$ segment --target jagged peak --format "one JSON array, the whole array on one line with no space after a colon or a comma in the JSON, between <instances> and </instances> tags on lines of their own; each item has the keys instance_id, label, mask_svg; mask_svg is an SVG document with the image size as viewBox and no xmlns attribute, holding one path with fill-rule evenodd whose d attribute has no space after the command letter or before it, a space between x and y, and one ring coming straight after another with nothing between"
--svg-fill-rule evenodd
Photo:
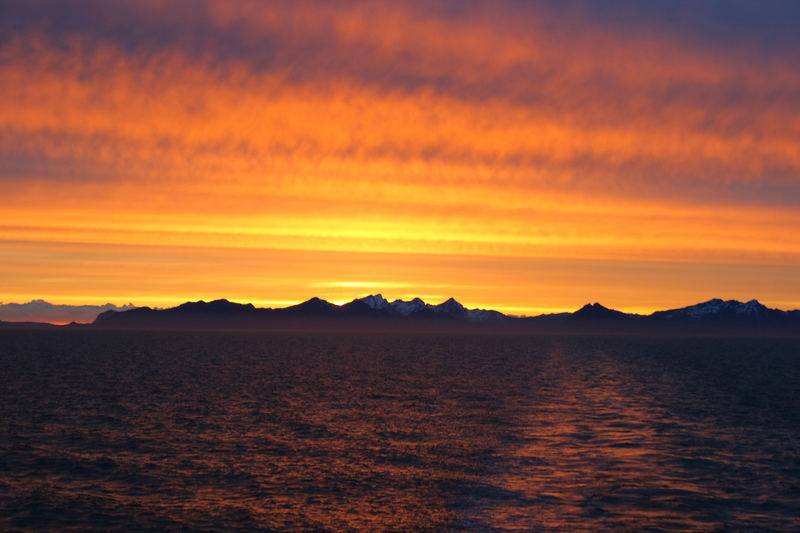
<instances>
[{"instance_id":1,"label":"jagged peak","mask_svg":"<svg viewBox=\"0 0 800 533\"><path fill-rule=\"evenodd\" d=\"M425 304L425 302L419 297L414 297L413 299L409 300L396 299L390 303L408 303L421 304Z\"/></svg>"},{"instance_id":2,"label":"jagged peak","mask_svg":"<svg viewBox=\"0 0 800 533\"><path fill-rule=\"evenodd\" d=\"M369 295L365 297L355 299L354 302L357 301L361 302L373 309L384 309L390 305L388 301L384 298L382 294L379 293L374 295Z\"/></svg>"},{"instance_id":3,"label":"jagged peak","mask_svg":"<svg viewBox=\"0 0 800 533\"><path fill-rule=\"evenodd\" d=\"M710 300L678 309L698 308L705 307L717 307L722 306L737 307L741 306L760 307L766 307L756 299L752 299L744 302L734 299L724 300L720 298L712 298Z\"/></svg>"},{"instance_id":4,"label":"jagged peak","mask_svg":"<svg viewBox=\"0 0 800 533\"><path fill-rule=\"evenodd\" d=\"M459 315L467 313L467 309L458 301L451 297L445 301L435 306L436 308L449 314L455 314Z\"/></svg>"},{"instance_id":5,"label":"jagged peak","mask_svg":"<svg viewBox=\"0 0 800 533\"><path fill-rule=\"evenodd\" d=\"M590 313L609 312L615 312L613 313L621 312L607 307L603 305L598 302L588 303L583 306L574 313L579 314Z\"/></svg>"}]
</instances>

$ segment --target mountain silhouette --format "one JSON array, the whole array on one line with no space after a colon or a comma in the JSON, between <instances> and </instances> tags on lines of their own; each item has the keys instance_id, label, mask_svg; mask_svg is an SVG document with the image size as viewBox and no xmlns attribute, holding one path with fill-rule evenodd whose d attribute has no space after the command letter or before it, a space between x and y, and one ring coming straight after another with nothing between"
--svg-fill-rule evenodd
<instances>
[{"instance_id":1,"label":"mountain silhouette","mask_svg":"<svg viewBox=\"0 0 800 533\"><path fill-rule=\"evenodd\" d=\"M785 311L768 308L755 299L747 302L741 302L734 300L711 299L705 302L681 308L664 311L658 311L650 315L654 318L662 320L686 320L691 321L714 320L734 320L738 321L755 320L785 319L789 317Z\"/></svg>"},{"instance_id":2,"label":"mountain silhouette","mask_svg":"<svg viewBox=\"0 0 800 533\"><path fill-rule=\"evenodd\" d=\"M444 302L435 306L437 310L457 318L467 318L468 312L466 308L452 297Z\"/></svg>"},{"instance_id":3,"label":"mountain silhouette","mask_svg":"<svg viewBox=\"0 0 800 533\"><path fill-rule=\"evenodd\" d=\"M627 314L617 310L610 309L598 303L591 304L587 304L578 310L572 313L572 317L577 319L592 320L619 320L632 318L637 315Z\"/></svg>"},{"instance_id":4,"label":"mountain silhouette","mask_svg":"<svg viewBox=\"0 0 800 533\"><path fill-rule=\"evenodd\" d=\"M452 297L434 306L418 298L409 301L397 300L390 302L380 294L355 299L340 306L316 297L296 305L275 309L255 307L251 304L240 304L224 300L188 302L173 308L163 309L139 308L123 311L112 310L101 313L93 323L94 328L134 328L209 327L250 329L291 327L295 328L318 327L373 327L377 324L387 327L429 327L440 328L498 327L510 330L603 333L693 333L737 331L800 333L800 311L785 311L768 308L755 300L744 302L716 299L690 306L642 315L631 314L608 308L596 302L587 304L574 312L526 317L506 315L494 310L468 309Z\"/></svg>"},{"instance_id":5,"label":"mountain silhouette","mask_svg":"<svg viewBox=\"0 0 800 533\"><path fill-rule=\"evenodd\" d=\"M288 313L299 315L316 315L329 316L340 312L340 308L333 304L317 297L312 298L299 304L285 308L281 311Z\"/></svg>"},{"instance_id":6,"label":"mountain silhouette","mask_svg":"<svg viewBox=\"0 0 800 533\"><path fill-rule=\"evenodd\" d=\"M0 321L21 323L25 322L32 323L43 323L66 324L72 322L84 323L93 321L99 313L109 310L123 311L135 308L133 304L119 306L109 303L102 305L75 305L53 304L41 299L37 299L24 303L0 303Z\"/></svg>"}]
</instances>

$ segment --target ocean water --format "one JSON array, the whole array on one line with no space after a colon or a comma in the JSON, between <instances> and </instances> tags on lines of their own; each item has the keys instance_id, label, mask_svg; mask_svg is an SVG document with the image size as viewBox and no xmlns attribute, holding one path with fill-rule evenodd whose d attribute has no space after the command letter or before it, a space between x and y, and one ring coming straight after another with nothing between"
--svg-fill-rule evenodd
<instances>
[{"instance_id":1,"label":"ocean water","mask_svg":"<svg viewBox=\"0 0 800 533\"><path fill-rule=\"evenodd\" d=\"M800 340L668 339L504 335L102 332L60 331L0 331L0 530L69 530L514 531L731 531L800 531Z\"/></svg>"}]
</instances>

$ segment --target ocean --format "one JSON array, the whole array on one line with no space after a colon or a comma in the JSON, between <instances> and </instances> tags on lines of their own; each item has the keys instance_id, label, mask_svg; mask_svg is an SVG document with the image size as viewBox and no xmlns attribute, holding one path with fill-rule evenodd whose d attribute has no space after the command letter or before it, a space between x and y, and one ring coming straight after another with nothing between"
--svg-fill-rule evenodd
<instances>
[{"instance_id":1,"label":"ocean","mask_svg":"<svg viewBox=\"0 0 800 533\"><path fill-rule=\"evenodd\" d=\"M761 339L403 333L118 332L66 330L0 331L0 529L22 531L113 530L340 531L800 531L800 339Z\"/></svg>"}]
</instances>

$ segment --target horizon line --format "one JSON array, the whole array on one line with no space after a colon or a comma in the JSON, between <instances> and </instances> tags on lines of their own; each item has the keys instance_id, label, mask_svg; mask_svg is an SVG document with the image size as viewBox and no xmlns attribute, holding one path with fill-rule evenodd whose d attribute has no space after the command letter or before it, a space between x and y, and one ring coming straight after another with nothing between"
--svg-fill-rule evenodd
<instances>
[{"instance_id":1,"label":"horizon line","mask_svg":"<svg viewBox=\"0 0 800 533\"><path fill-rule=\"evenodd\" d=\"M633 311L590 301L576 307L560 307L554 308L540 307L486 306L466 304L454 297L438 297L443 301L432 304L424 298L419 296L399 298L385 298L382 292L376 292L357 296L349 300L329 300L317 296L313 296L302 300L252 300L248 301L226 298L209 298L201 297L193 299L180 300L163 298L165 306L138 305L129 300L126 304L118 305L107 300L100 304L86 303L77 304L61 303L54 303L44 298L34 298L25 303L7 302L0 300L0 307L9 305L22 306L37 303L42 303L54 306L71 308L112 306L116 308L138 308L147 307L158 310L174 308L186 303L195 302L201 302L226 301L241 305L246 305L250 304L257 308L268 309L283 309L304 303L316 298L322 300L338 307L371 296L381 296L391 303L398 300L409 301L417 297L428 305L439 305L452 298L468 309L478 309L496 311L511 317L531 318L550 314L571 313L577 311L586 305L599 304L609 309L622 312L626 314L646 316L656 312L683 308L717 299L724 301L735 301L745 303L751 301L755 301L769 308L787 312L800 310L796 308L785 307L772 307L755 298L741 300L734 298L723 298L715 297L676 307L642 308ZM32 321L57 325L66 325L71 321L10 320L0 317L0 321L17 322ZM92 322L79 322L74 320L70 322L84 324Z\"/></svg>"}]
</instances>

